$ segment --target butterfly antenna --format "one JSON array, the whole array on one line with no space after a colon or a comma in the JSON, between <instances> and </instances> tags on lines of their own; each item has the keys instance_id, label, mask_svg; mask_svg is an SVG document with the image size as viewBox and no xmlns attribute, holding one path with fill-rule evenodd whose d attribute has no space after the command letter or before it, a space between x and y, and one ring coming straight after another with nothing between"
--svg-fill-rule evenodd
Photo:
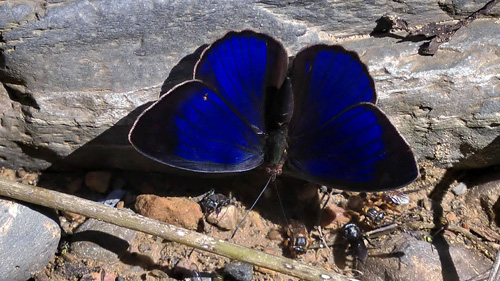
<instances>
[{"instance_id":1,"label":"butterfly antenna","mask_svg":"<svg viewBox=\"0 0 500 281\"><path fill-rule=\"evenodd\" d=\"M273 178L273 176L272 174L264 187L260 193L257 198L252 205L247 211L245 215L241 221L239 222L231 236L231 240L234 237L237 231L241 225L245 220L254 207L261 197L266 189Z\"/></svg>"},{"instance_id":2,"label":"butterfly antenna","mask_svg":"<svg viewBox=\"0 0 500 281\"><path fill-rule=\"evenodd\" d=\"M289 229L289 224L284 207L282 202L278 188L276 184L276 182L274 182L274 185L278 199L282 213L283 216L286 224Z\"/></svg>"},{"instance_id":3,"label":"butterfly antenna","mask_svg":"<svg viewBox=\"0 0 500 281\"><path fill-rule=\"evenodd\" d=\"M324 191L322 196L320 200L322 203L326 196L326 200L323 204L320 210L317 220L316 225L319 226L320 226L321 222L321 216L322 216L324 211L327 206L328 203L332 196L333 190L333 189L329 191L327 190Z\"/></svg>"}]
</instances>

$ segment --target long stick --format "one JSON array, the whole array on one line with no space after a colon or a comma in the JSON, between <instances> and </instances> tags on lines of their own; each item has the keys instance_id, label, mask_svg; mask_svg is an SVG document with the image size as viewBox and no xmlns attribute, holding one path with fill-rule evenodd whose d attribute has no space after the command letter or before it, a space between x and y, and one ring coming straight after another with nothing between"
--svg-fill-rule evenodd
<instances>
[{"instance_id":1,"label":"long stick","mask_svg":"<svg viewBox=\"0 0 500 281\"><path fill-rule=\"evenodd\" d=\"M0 178L0 196L3 196L55 209L77 213L87 217L95 218L109 223L154 235L195 248L269 269L306 280L317 281L348 281L353 279L322 269L309 266L287 258L272 255L251 249L185 229L164 223L129 212L74 196L42 188L15 182Z\"/></svg>"}]
</instances>

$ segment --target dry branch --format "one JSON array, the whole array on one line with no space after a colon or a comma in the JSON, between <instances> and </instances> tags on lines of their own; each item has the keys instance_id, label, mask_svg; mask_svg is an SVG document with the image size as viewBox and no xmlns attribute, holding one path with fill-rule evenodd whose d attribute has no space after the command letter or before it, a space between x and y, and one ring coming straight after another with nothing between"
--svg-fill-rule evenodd
<instances>
[{"instance_id":1,"label":"dry branch","mask_svg":"<svg viewBox=\"0 0 500 281\"><path fill-rule=\"evenodd\" d=\"M223 240L217 239L192 231L164 223L126 211L74 196L42 188L15 182L0 178L0 196L3 196L55 209L77 213L87 217L95 218L113 224L135 230L154 235L195 248L269 269L306 280L321 281L344 281L355 280L333 272L303 264L293 260L268 254L228 242Z\"/></svg>"}]
</instances>

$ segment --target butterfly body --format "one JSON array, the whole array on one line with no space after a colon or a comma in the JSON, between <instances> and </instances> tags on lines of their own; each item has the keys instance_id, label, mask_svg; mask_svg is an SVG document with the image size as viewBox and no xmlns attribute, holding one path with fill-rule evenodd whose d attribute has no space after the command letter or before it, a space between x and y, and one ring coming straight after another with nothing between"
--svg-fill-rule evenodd
<instances>
[{"instance_id":1,"label":"butterfly body","mask_svg":"<svg viewBox=\"0 0 500 281\"><path fill-rule=\"evenodd\" d=\"M403 186L414 180L418 174L415 159L408 145L382 111L375 106L376 98L374 83L366 67L354 52L350 52L339 46L314 45L299 52L289 68L287 54L281 43L269 36L244 29L240 32L230 32L205 49L194 70L193 79L175 87L142 113L136 121L128 137L135 148L145 155L162 163L182 169L207 173L225 173L251 170L265 163L265 170L275 176L286 170L293 176L342 189L362 191L393 189Z\"/></svg>"}]
</instances>

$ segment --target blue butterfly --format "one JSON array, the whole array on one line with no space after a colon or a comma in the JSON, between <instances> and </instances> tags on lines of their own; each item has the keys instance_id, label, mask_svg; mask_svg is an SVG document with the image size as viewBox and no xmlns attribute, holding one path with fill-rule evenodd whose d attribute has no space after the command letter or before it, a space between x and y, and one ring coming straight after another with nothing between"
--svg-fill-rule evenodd
<instances>
[{"instance_id":1,"label":"blue butterfly","mask_svg":"<svg viewBox=\"0 0 500 281\"><path fill-rule=\"evenodd\" d=\"M298 52L289 70L287 53L281 43L267 35L248 30L239 32L230 32L206 48L195 66L193 79L177 85L147 109L138 117L129 134L129 140L136 149L146 156L167 165L187 170L205 173L222 173L247 171L266 163L265 169L273 176L280 175L283 169L292 176L341 189L359 191L373 191L393 189L407 185L419 175L415 158L409 146L383 112L375 106L376 98L374 83L366 67L355 53L338 46L315 45Z\"/></svg>"}]
</instances>

